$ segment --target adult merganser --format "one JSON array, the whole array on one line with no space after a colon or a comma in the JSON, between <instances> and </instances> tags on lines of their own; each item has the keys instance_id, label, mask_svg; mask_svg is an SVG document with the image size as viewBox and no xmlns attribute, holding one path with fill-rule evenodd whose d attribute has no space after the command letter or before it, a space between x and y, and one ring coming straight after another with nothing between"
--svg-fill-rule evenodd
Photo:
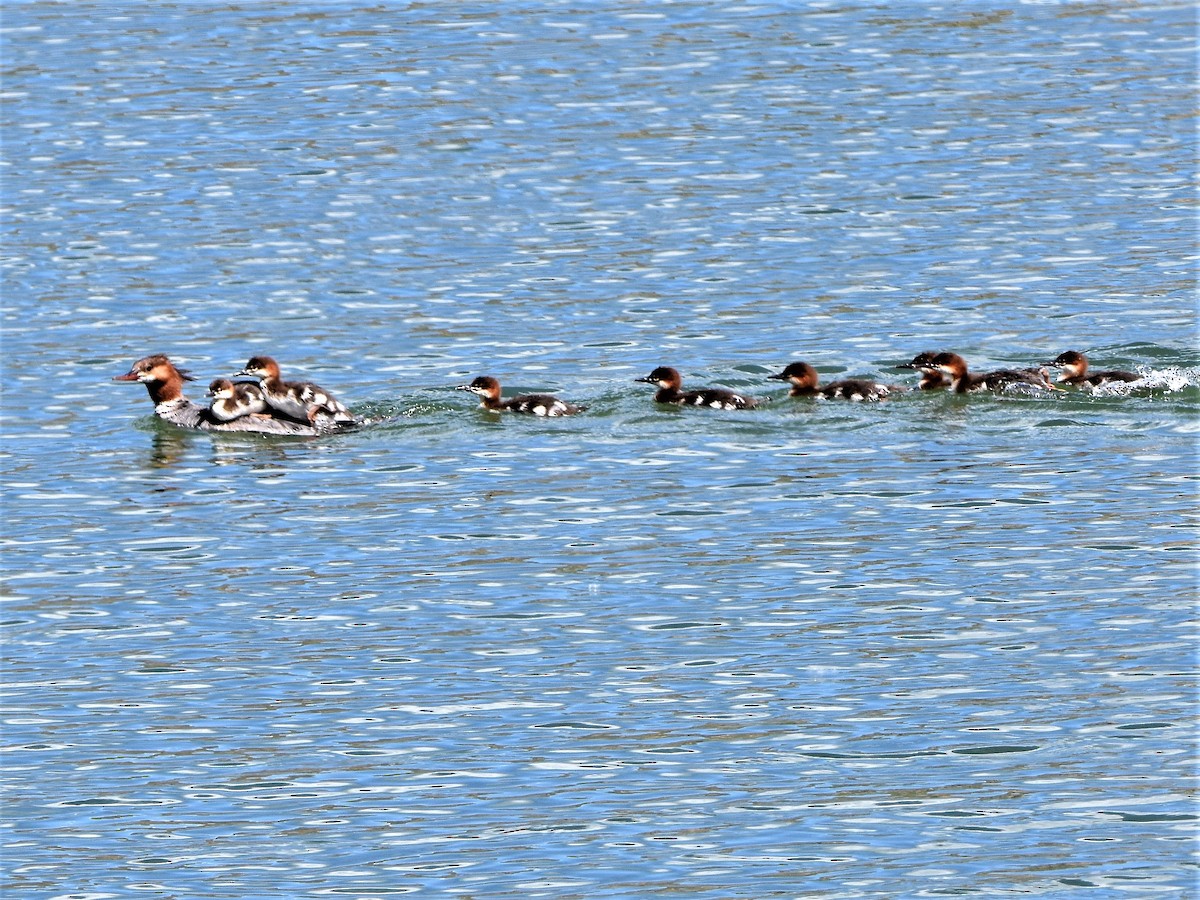
<instances>
[{"instance_id":1,"label":"adult merganser","mask_svg":"<svg viewBox=\"0 0 1200 900\"><path fill-rule=\"evenodd\" d=\"M1060 369L1060 373L1056 381L1064 384L1098 386L1108 382L1131 382L1141 380L1143 376L1133 372L1121 370L1089 371L1089 362L1084 354L1074 351L1066 351L1058 356L1055 360L1042 364Z\"/></svg>"},{"instance_id":2,"label":"adult merganser","mask_svg":"<svg viewBox=\"0 0 1200 900\"><path fill-rule=\"evenodd\" d=\"M727 410L756 408L759 404L758 399L721 388L708 388L686 392L682 390L682 379L678 371L670 367L657 367L647 376L634 381L659 385L653 400L659 403L699 406Z\"/></svg>"},{"instance_id":3,"label":"adult merganser","mask_svg":"<svg viewBox=\"0 0 1200 900\"><path fill-rule=\"evenodd\" d=\"M978 375L969 373L966 361L956 353L942 352L934 356L931 362L932 367L950 377L950 389L956 393L965 393L985 390L998 391L1010 385L1022 383L1032 385L1049 390L1060 390L1053 385L1045 368L1014 370L1000 370Z\"/></svg>"},{"instance_id":4,"label":"adult merganser","mask_svg":"<svg viewBox=\"0 0 1200 900\"><path fill-rule=\"evenodd\" d=\"M481 399L480 407L490 411L497 412L509 411L547 417L555 417L569 415L584 411L587 407L570 404L551 395L543 394L520 395L509 399L501 399L501 386L497 379L487 376L481 376L474 379L470 384L460 385L456 389L477 394Z\"/></svg>"},{"instance_id":5,"label":"adult merganser","mask_svg":"<svg viewBox=\"0 0 1200 900\"><path fill-rule=\"evenodd\" d=\"M329 426L312 425L261 415L245 416L228 421L222 421L213 416L209 408L192 402L183 395L183 382L194 378L189 373L174 366L165 355L155 354L136 361L128 373L112 378L118 382L136 382L144 384L155 407L155 414L160 418L179 427L213 431L246 432L291 435L317 435L333 430Z\"/></svg>"},{"instance_id":6,"label":"adult merganser","mask_svg":"<svg viewBox=\"0 0 1200 900\"><path fill-rule=\"evenodd\" d=\"M819 386L819 375L815 368L804 362L795 362L790 364L781 372L767 377L772 380L789 381L792 386L789 392L790 397L821 396L831 400L838 398L861 401L876 401L895 393L905 391L902 387L884 384L865 379L849 379L836 381L824 386Z\"/></svg>"},{"instance_id":7,"label":"adult merganser","mask_svg":"<svg viewBox=\"0 0 1200 900\"><path fill-rule=\"evenodd\" d=\"M267 405L274 414L313 424L317 423L318 417L325 417L335 424L353 424L357 421L351 412L329 392L311 382L286 382L281 379L279 366L273 358L265 356L255 356L250 359L245 366L235 377L245 376L259 379Z\"/></svg>"}]
</instances>

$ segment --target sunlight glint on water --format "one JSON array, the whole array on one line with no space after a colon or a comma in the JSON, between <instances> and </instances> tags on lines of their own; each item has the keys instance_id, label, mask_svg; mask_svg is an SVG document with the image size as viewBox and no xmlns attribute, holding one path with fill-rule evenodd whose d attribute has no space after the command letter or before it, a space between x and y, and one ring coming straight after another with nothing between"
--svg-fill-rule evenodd
<instances>
[{"instance_id":1,"label":"sunlight glint on water","mask_svg":"<svg viewBox=\"0 0 1200 900\"><path fill-rule=\"evenodd\" d=\"M1010 893L1179 896L1194 884L1195 439L1200 383L1195 335L1194 118L1195 12L1190 4L962 6L516 6L62 7L19 2L5 6L4 319L6 890L25 897L368 897L409 893L504 897L875 897ZM143 389L109 382L150 352L166 353L206 383L264 352L335 391L371 426L317 442L179 432L154 420ZM1148 377L1132 387L960 397L912 393L875 405L794 400L766 376L802 359L822 375L915 383L898 365L931 349L959 351L978 370L1039 364L1069 348ZM495 418L452 388L488 373L510 393L550 391L590 408L571 420ZM641 375L675 365L689 386L722 385L772 401L748 414L655 407Z\"/></svg>"}]
</instances>

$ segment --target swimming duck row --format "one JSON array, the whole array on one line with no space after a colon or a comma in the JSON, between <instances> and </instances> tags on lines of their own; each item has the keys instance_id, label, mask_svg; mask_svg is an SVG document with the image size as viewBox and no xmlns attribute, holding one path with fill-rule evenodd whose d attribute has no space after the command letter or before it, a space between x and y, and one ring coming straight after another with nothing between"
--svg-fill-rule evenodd
<instances>
[{"instance_id":1,"label":"swimming duck row","mask_svg":"<svg viewBox=\"0 0 1200 900\"><path fill-rule=\"evenodd\" d=\"M159 417L184 428L297 435L316 435L351 429L362 423L328 391L309 381L283 381L278 364L271 357L256 356L231 377L214 379L209 386L210 403L205 407L184 397L183 382L194 379L186 370L178 369L165 355L155 354L136 361L128 373L114 377L113 381L145 383ZM1134 372L1115 370L1092 372L1084 354L1070 350L1039 366L971 374L964 358L955 353L926 351L897 367L921 372L917 390L949 390L956 393L1000 391L1017 384L1048 390L1061 390L1051 378L1047 366L1059 369L1058 384L1095 387L1110 382L1133 382L1143 377ZM817 371L806 362L795 362L767 378L790 383L789 396L876 402L908 388L864 379L847 379L821 385ZM680 372L662 365L637 381L658 386L653 399L658 403L732 410L757 408L764 400L723 388L711 387L684 391ZM587 409L544 393L503 398L500 382L487 375L456 388L479 395L482 408L495 412L512 412L549 417L577 414Z\"/></svg>"}]
</instances>

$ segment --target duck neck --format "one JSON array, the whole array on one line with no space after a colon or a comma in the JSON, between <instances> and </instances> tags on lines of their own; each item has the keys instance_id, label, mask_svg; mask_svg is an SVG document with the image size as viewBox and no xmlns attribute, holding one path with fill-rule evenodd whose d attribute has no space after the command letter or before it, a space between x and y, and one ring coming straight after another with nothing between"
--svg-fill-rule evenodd
<instances>
[{"instance_id":1,"label":"duck neck","mask_svg":"<svg viewBox=\"0 0 1200 900\"><path fill-rule=\"evenodd\" d=\"M172 371L166 380L145 382L150 398L156 406L181 399L183 395L183 378L176 372Z\"/></svg>"}]
</instances>

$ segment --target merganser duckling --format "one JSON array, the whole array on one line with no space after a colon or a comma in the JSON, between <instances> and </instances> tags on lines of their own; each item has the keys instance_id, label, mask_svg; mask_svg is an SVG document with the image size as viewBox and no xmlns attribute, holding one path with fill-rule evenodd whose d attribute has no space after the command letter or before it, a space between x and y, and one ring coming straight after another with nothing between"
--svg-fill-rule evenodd
<instances>
[{"instance_id":1,"label":"merganser duckling","mask_svg":"<svg viewBox=\"0 0 1200 900\"><path fill-rule=\"evenodd\" d=\"M194 378L189 373L174 366L165 355L156 354L137 360L126 375L114 376L113 381L142 383L146 386L158 417L179 427L215 431L228 431L296 435L315 435L324 433L330 429L262 415L245 416L228 421L222 421L213 416L209 408L192 402L183 395L183 382Z\"/></svg>"},{"instance_id":2,"label":"merganser duckling","mask_svg":"<svg viewBox=\"0 0 1200 900\"><path fill-rule=\"evenodd\" d=\"M1061 390L1054 387L1045 368L1014 370L999 370L979 375L969 373L966 361L958 354L947 352L942 352L935 355L931 361L931 366L950 377L950 389L956 393L965 393L986 390L999 391L1012 384L1024 383L1050 390Z\"/></svg>"},{"instance_id":3,"label":"merganser duckling","mask_svg":"<svg viewBox=\"0 0 1200 900\"><path fill-rule=\"evenodd\" d=\"M315 425L319 415L327 417L335 424L353 424L357 421L351 412L329 392L311 382L286 382L281 379L279 366L273 358L265 356L255 356L250 359L245 366L235 377L245 376L259 379L267 406L275 414Z\"/></svg>"},{"instance_id":4,"label":"merganser duckling","mask_svg":"<svg viewBox=\"0 0 1200 900\"><path fill-rule=\"evenodd\" d=\"M792 386L789 392L790 397L821 396L827 399L844 399L860 401L876 401L884 398L895 392L903 392L904 388L880 383L864 379L849 379L836 381L819 388L819 375L815 368L804 362L795 362L788 365L782 372L767 377L772 380L789 381Z\"/></svg>"},{"instance_id":5,"label":"merganser duckling","mask_svg":"<svg viewBox=\"0 0 1200 900\"><path fill-rule=\"evenodd\" d=\"M209 384L208 395L212 399L209 405L209 412L213 419L222 422L227 422L249 415L263 415L267 409L263 391L257 383L235 383L226 378L217 378Z\"/></svg>"},{"instance_id":6,"label":"merganser duckling","mask_svg":"<svg viewBox=\"0 0 1200 900\"><path fill-rule=\"evenodd\" d=\"M1098 386L1108 382L1131 382L1141 380L1142 376L1134 372L1119 370L1111 370L1095 372L1089 371L1089 362L1084 354L1074 351L1065 351L1054 360L1043 364L1060 369L1060 373L1056 382L1074 385L1085 385Z\"/></svg>"},{"instance_id":7,"label":"merganser duckling","mask_svg":"<svg viewBox=\"0 0 1200 900\"><path fill-rule=\"evenodd\" d=\"M490 411L499 412L508 411L546 417L556 417L575 414L584 411L587 407L571 404L551 395L543 394L521 395L507 399L501 399L501 386L497 379L487 376L481 376L474 379L470 384L460 385L455 389L471 392L481 397L480 407Z\"/></svg>"},{"instance_id":8,"label":"merganser duckling","mask_svg":"<svg viewBox=\"0 0 1200 900\"><path fill-rule=\"evenodd\" d=\"M676 369L669 367L657 367L647 376L634 380L638 382L657 384L659 388L654 397L655 402L681 405L704 406L722 410L751 409L756 408L759 404L758 399L720 388L708 388L686 392L682 390L682 378Z\"/></svg>"},{"instance_id":9,"label":"merganser duckling","mask_svg":"<svg viewBox=\"0 0 1200 900\"><path fill-rule=\"evenodd\" d=\"M921 378L918 384L918 390L935 390L944 388L948 386L948 378L933 364L937 353L932 351L926 351L917 355L911 362L898 365L897 368L906 369L915 369L921 372Z\"/></svg>"}]
</instances>

